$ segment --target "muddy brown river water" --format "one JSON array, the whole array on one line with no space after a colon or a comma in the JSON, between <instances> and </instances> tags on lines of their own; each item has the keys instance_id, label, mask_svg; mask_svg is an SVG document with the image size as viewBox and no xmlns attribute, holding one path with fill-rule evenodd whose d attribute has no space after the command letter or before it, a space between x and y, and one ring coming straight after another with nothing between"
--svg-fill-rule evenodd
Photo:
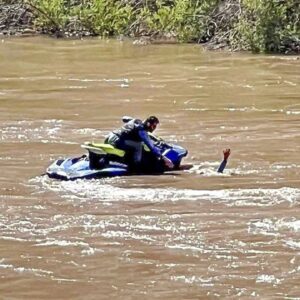
<instances>
[{"instance_id":1,"label":"muddy brown river water","mask_svg":"<svg viewBox=\"0 0 300 300\"><path fill-rule=\"evenodd\" d=\"M138 46L129 41L101 40L66 41L38 37L31 38L5 39L0 42L0 299L125 299L173 299L300 299L300 59L291 56L252 55L247 53L208 52L195 45L158 45ZM136 176L98 180L56 181L41 175L54 159L84 153L79 144L89 140L100 141L110 130L119 127L123 114L143 118L152 114L157 115L162 121L156 133L169 141L180 144L190 150L185 162L195 165L191 170L158 176ZM225 174L215 173L225 147L233 149Z\"/></svg>"}]
</instances>

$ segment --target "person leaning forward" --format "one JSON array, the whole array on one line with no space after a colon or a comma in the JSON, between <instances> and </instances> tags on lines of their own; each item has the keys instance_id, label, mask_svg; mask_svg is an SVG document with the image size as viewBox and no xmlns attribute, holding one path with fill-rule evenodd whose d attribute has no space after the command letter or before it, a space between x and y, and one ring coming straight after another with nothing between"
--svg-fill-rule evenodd
<instances>
[{"instance_id":1,"label":"person leaning forward","mask_svg":"<svg viewBox=\"0 0 300 300\"><path fill-rule=\"evenodd\" d=\"M143 143L147 146L154 155L163 160L166 166L171 169L174 167L173 163L166 157L163 156L159 148L156 147L151 140L148 134L148 132L152 133L156 128L159 123L158 117L153 116L149 116L146 120L142 121L140 119L136 119L128 117L124 117L122 118L125 123L122 127L118 129L111 132L106 138L105 142L125 151L131 151L133 154L133 166L132 166L134 170L140 170L141 163L142 159L143 147Z\"/></svg>"}]
</instances>

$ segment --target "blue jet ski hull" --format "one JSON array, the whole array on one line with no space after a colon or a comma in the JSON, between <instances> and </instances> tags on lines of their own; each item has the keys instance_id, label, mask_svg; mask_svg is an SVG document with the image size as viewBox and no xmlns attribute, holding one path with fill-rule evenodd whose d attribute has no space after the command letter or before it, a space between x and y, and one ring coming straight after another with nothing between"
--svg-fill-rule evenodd
<instances>
[{"instance_id":1,"label":"blue jet ski hull","mask_svg":"<svg viewBox=\"0 0 300 300\"><path fill-rule=\"evenodd\" d=\"M109 177L120 176L124 176L129 174L128 168L125 164L121 164L116 162L110 162L105 168L99 169L94 169L90 168L90 164L88 159L86 157L82 158L68 158L64 160L56 160L48 167L46 172L49 177L62 180L74 180L83 178L88 179Z\"/></svg>"}]
</instances>

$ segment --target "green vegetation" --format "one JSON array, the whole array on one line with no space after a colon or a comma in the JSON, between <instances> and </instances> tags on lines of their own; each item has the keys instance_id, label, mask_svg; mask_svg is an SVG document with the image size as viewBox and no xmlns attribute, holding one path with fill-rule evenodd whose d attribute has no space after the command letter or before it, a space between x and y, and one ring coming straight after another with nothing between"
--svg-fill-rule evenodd
<instances>
[{"instance_id":1,"label":"green vegetation","mask_svg":"<svg viewBox=\"0 0 300 300\"><path fill-rule=\"evenodd\" d=\"M179 42L191 42L204 43L212 49L226 48L233 51L242 50L250 50L254 52L300 53L300 0L294 0L23 0L35 16L34 25L40 32L52 33L62 36L79 36L92 35L109 36L124 35L134 37L147 36L152 39L171 38Z\"/></svg>"},{"instance_id":2,"label":"green vegetation","mask_svg":"<svg viewBox=\"0 0 300 300\"><path fill-rule=\"evenodd\" d=\"M237 34L233 40L232 38L232 43L245 49L250 49L257 52L284 52L289 48L296 52L298 46L298 52L300 52L300 1L294 0L287 0L283 1L279 0L243 0L243 11L238 21L233 27Z\"/></svg>"}]
</instances>

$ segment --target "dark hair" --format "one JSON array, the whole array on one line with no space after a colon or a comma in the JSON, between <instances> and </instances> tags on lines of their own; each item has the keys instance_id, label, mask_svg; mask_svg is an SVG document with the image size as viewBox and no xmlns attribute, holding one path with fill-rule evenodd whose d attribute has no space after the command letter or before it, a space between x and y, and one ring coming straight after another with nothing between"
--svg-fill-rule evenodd
<instances>
[{"instance_id":1,"label":"dark hair","mask_svg":"<svg viewBox=\"0 0 300 300\"><path fill-rule=\"evenodd\" d=\"M155 116L151 116L147 118L144 122L144 124L150 123L151 125L155 123L159 124L157 123L159 123L159 119Z\"/></svg>"}]
</instances>

